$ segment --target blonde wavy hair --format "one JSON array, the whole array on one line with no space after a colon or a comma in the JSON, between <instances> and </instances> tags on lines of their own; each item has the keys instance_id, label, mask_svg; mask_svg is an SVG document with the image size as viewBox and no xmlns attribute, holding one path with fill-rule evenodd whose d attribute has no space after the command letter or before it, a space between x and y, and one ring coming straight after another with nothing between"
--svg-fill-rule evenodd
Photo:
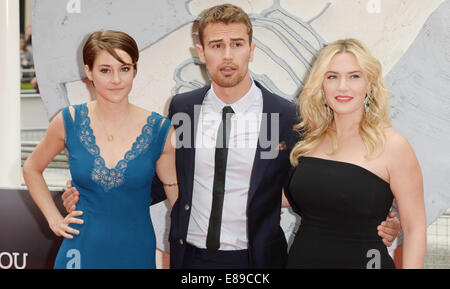
<instances>
[{"instance_id":1,"label":"blonde wavy hair","mask_svg":"<svg viewBox=\"0 0 450 289\"><path fill-rule=\"evenodd\" d=\"M293 148L290 154L290 161L293 166L297 166L299 158L314 150L322 141L327 134L331 137L333 144L333 151L329 154L333 154L338 149L336 134L333 128L334 120L333 111L325 106L326 100L322 90L323 84L329 63L336 54L349 52L355 56L359 65L368 78L370 88L367 93L370 104L368 111L364 113L359 125L359 132L367 151L366 158L372 158L380 155L384 150L386 140L382 129L391 126L390 111L389 103L387 97L388 91L385 86L380 62L372 56L370 52L366 46L358 40L354 39L346 39L336 41L322 48L315 61L306 84L298 98L300 109L301 122L293 127L303 138Z\"/></svg>"}]
</instances>

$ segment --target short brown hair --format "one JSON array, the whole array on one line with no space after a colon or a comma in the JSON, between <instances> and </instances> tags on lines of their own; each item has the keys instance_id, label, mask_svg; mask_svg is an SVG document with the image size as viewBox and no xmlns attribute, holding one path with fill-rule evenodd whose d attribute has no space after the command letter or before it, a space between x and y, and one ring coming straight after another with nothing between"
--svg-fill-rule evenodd
<instances>
[{"instance_id":1,"label":"short brown hair","mask_svg":"<svg viewBox=\"0 0 450 289\"><path fill-rule=\"evenodd\" d=\"M230 4L225 4L221 5L217 5L205 10L201 13L201 17L198 23L198 31L199 41L203 47L203 34L204 30L208 24L213 23L221 23L225 24L236 23L242 23L246 25L249 38L249 42L251 45L253 31L251 21L247 13L240 8L234 5Z\"/></svg>"},{"instance_id":2,"label":"short brown hair","mask_svg":"<svg viewBox=\"0 0 450 289\"><path fill-rule=\"evenodd\" d=\"M105 31L98 31L94 32L89 36L84 45L83 50L83 60L85 65L87 65L92 71L93 64L98 52L105 50L120 62L124 64L133 65L134 69L137 70L137 62L139 58L139 51L136 43L134 39L130 36L124 32L111 30ZM119 49L125 51L129 55L132 60L132 63L127 63L122 59L117 54L114 49Z\"/></svg>"}]
</instances>

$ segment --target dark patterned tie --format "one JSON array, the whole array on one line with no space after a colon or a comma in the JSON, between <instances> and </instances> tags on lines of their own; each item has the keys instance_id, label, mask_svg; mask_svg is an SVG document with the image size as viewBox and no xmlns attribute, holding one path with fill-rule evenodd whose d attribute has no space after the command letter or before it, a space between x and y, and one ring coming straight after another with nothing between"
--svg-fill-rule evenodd
<instances>
[{"instance_id":1,"label":"dark patterned tie","mask_svg":"<svg viewBox=\"0 0 450 289\"><path fill-rule=\"evenodd\" d=\"M219 249L220 245L220 236L223 202L224 198L225 180L227 159L231 121L231 117L234 112L230 106L225 106L222 111L222 121L219 127L216 143L215 156L214 183L213 181L213 198L206 243L206 246L209 251L213 252Z\"/></svg>"}]
</instances>

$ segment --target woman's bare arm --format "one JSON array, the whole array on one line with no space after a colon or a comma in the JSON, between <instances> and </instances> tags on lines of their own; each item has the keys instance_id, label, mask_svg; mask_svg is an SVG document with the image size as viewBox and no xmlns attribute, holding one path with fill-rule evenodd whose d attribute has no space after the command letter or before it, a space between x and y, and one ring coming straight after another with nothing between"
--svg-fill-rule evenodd
<instances>
[{"instance_id":1,"label":"woman's bare arm","mask_svg":"<svg viewBox=\"0 0 450 289\"><path fill-rule=\"evenodd\" d=\"M80 212L74 212L65 218L61 215L52 198L47 185L43 177L43 172L54 157L65 148L65 130L61 112L50 123L45 137L36 148L26 161L23 167L23 175L31 196L44 215L52 231L58 236L62 236L68 238L73 238L68 232L74 234L80 233L67 225L73 223L82 223L82 221L73 217L81 215Z\"/></svg>"},{"instance_id":2,"label":"woman's bare arm","mask_svg":"<svg viewBox=\"0 0 450 289\"><path fill-rule=\"evenodd\" d=\"M168 133L162 154L156 164L156 174L163 184L166 195L169 202L172 208L178 197L178 191L179 193L178 185L176 168L175 157L175 149L174 145L175 131L172 126Z\"/></svg>"},{"instance_id":3,"label":"woman's bare arm","mask_svg":"<svg viewBox=\"0 0 450 289\"><path fill-rule=\"evenodd\" d=\"M413 150L406 138L392 130L387 136L388 140L386 148L390 161L388 167L391 189L396 199L403 231L403 268L423 268L426 250L426 217L424 201L423 179L419 163Z\"/></svg>"}]
</instances>

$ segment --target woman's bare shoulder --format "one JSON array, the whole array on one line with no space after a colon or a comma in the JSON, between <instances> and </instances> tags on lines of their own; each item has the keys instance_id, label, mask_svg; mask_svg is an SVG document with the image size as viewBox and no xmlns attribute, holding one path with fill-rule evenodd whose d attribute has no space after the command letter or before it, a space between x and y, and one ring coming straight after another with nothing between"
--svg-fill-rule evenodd
<instances>
[{"instance_id":1,"label":"woman's bare shoulder","mask_svg":"<svg viewBox=\"0 0 450 289\"><path fill-rule=\"evenodd\" d=\"M146 118L152 114L154 112L149 110L148 110L139 106L132 104L133 112L135 115L136 116L140 118Z\"/></svg>"},{"instance_id":2,"label":"woman's bare shoulder","mask_svg":"<svg viewBox=\"0 0 450 289\"><path fill-rule=\"evenodd\" d=\"M388 140L394 141L398 141L407 140L405 136L398 131L396 130L392 127L386 127L384 130L384 132Z\"/></svg>"},{"instance_id":3,"label":"woman's bare shoulder","mask_svg":"<svg viewBox=\"0 0 450 289\"><path fill-rule=\"evenodd\" d=\"M63 118L62 113L62 111L59 111L53 118L50 122L47 129L46 134L46 138L48 138L54 140L64 140L65 138L65 127Z\"/></svg>"},{"instance_id":4,"label":"woman's bare shoulder","mask_svg":"<svg viewBox=\"0 0 450 289\"><path fill-rule=\"evenodd\" d=\"M407 138L402 134L391 127L384 129L384 131L386 138L385 151L386 155L392 160L399 160L399 159L411 157L415 158L415 154L413 149Z\"/></svg>"},{"instance_id":5,"label":"woman's bare shoulder","mask_svg":"<svg viewBox=\"0 0 450 289\"><path fill-rule=\"evenodd\" d=\"M153 115L154 114L160 117L162 117L164 123L165 120L166 122L167 117L155 111L151 111L141 107L134 105L133 106L134 110L137 116L143 119L147 120L149 116Z\"/></svg>"}]
</instances>

